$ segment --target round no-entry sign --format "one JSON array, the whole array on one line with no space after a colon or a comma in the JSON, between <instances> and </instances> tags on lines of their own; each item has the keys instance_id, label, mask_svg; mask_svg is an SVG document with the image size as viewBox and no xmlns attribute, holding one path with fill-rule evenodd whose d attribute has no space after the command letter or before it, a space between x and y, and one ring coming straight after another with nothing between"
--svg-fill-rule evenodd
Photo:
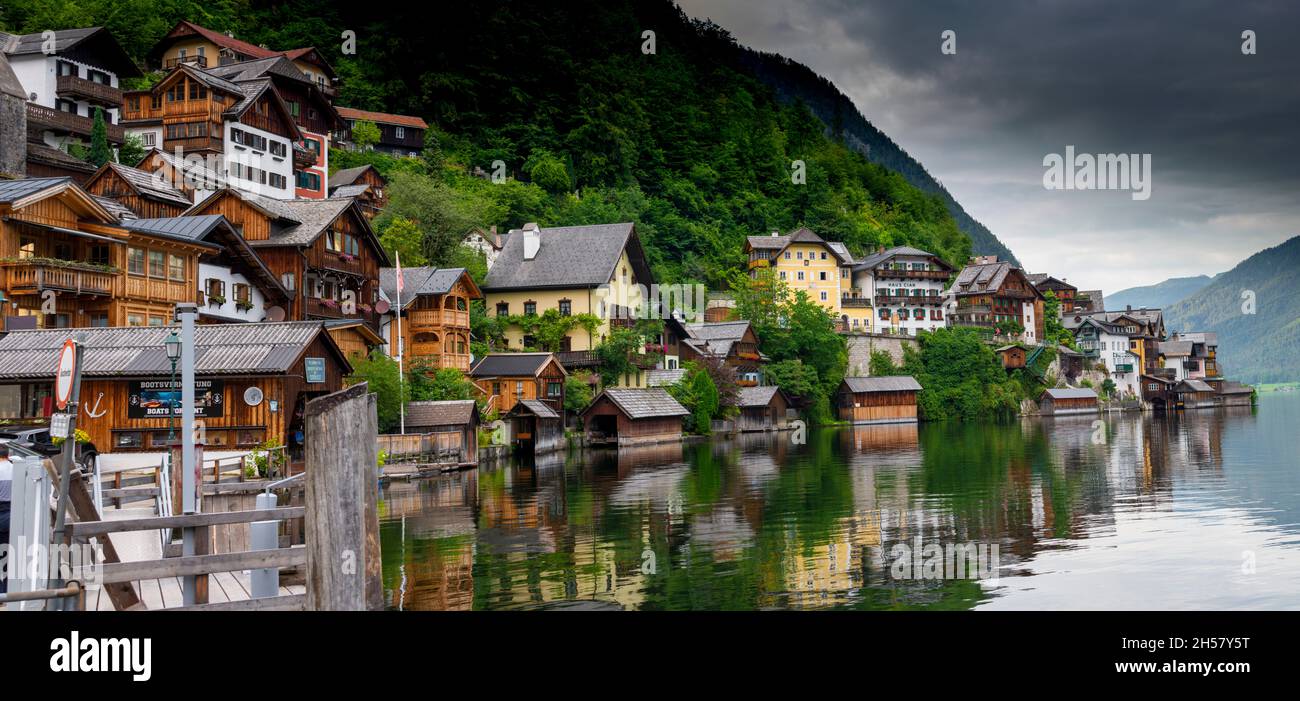
<instances>
[{"instance_id":1,"label":"round no-entry sign","mask_svg":"<svg viewBox=\"0 0 1300 701\"><path fill-rule=\"evenodd\" d=\"M67 406L71 397L76 366L76 343L69 338L61 349L56 377L55 390L55 396L57 407L63 411Z\"/></svg>"}]
</instances>

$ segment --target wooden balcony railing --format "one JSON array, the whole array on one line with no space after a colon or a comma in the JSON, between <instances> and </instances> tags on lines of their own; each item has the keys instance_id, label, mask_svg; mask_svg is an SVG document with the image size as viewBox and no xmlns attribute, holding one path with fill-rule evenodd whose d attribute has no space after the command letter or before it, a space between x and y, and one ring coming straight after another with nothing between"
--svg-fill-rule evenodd
<instances>
[{"instance_id":1,"label":"wooden balcony railing","mask_svg":"<svg viewBox=\"0 0 1300 701\"><path fill-rule=\"evenodd\" d=\"M170 69L182 64L187 64L196 66L200 68L208 68L208 61L206 56L186 56L182 57L175 57L164 60L164 68Z\"/></svg>"},{"instance_id":2,"label":"wooden balcony railing","mask_svg":"<svg viewBox=\"0 0 1300 701\"><path fill-rule=\"evenodd\" d=\"M870 298L864 297L843 296L841 299L841 307L848 308L868 308L872 306L872 302Z\"/></svg>"},{"instance_id":3,"label":"wooden balcony railing","mask_svg":"<svg viewBox=\"0 0 1300 701\"><path fill-rule=\"evenodd\" d=\"M164 147L169 153L178 148L184 152L204 150L218 152L223 150L222 140L218 137L206 136L196 136L198 137L170 138L164 138Z\"/></svg>"},{"instance_id":4,"label":"wooden balcony railing","mask_svg":"<svg viewBox=\"0 0 1300 701\"><path fill-rule=\"evenodd\" d=\"M409 313L409 322L413 328L428 327L450 327L469 328L469 312L446 309L424 309L422 310L414 310Z\"/></svg>"},{"instance_id":5,"label":"wooden balcony railing","mask_svg":"<svg viewBox=\"0 0 1300 701\"><path fill-rule=\"evenodd\" d=\"M26 106L27 117L29 124L41 129L46 129L57 132L72 134L89 138L92 134L94 122L93 118L74 114L28 102ZM125 141L125 133L123 127L117 124L106 123L108 141L119 145Z\"/></svg>"},{"instance_id":6,"label":"wooden balcony railing","mask_svg":"<svg viewBox=\"0 0 1300 701\"><path fill-rule=\"evenodd\" d=\"M600 364L598 357L594 351L562 351L554 354L557 360L567 371L577 367L594 367Z\"/></svg>"},{"instance_id":7,"label":"wooden balcony railing","mask_svg":"<svg viewBox=\"0 0 1300 701\"><path fill-rule=\"evenodd\" d=\"M112 294L114 282L119 273L100 271L93 271L44 263L30 264L22 262L5 263L8 290L11 294L21 292L38 292L48 289L59 290L74 294L83 294L95 296Z\"/></svg>"},{"instance_id":8,"label":"wooden balcony railing","mask_svg":"<svg viewBox=\"0 0 1300 701\"><path fill-rule=\"evenodd\" d=\"M887 268L877 268L874 272L877 277L890 277L903 278L924 279L947 280L950 275L948 272L939 270L906 270Z\"/></svg>"},{"instance_id":9,"label":"wooden balcony railing","mask_svg":"<svg viewBox=\"0 0 1300 701\"><path fill-rule=\"evenodd\" d=\"M192 300L194 296L194 285L184 281L163 280L132 275L127 275L126 296L135 299L164 302L187 302Z\"/></svg>"},{"instance_id":10,"label":"wooden balcony railing","mask_svg":"<svg viewBox=\"0 0 1300 701\"><path fill-rule=\"evenodd\" d=\"M895 304L909 305L916 304L939 305L943 303L943 298L938 295L911 295L903 294L897 295L879 294L875 296L876 303L880 305Z\"/></svg>"},{"instance_id":11,"label":"wooden balcony railing","mask_svg":"<svg viewBox=\"0 0 1300 701\"><path fill-rule=\"evenodd\" d=\"M93 102L113 107L120 107L122 103L122 92L119 88L71 75L59 75L56 80L56 91L57 95L83 99Z\"/></svg>"}]
</instances>

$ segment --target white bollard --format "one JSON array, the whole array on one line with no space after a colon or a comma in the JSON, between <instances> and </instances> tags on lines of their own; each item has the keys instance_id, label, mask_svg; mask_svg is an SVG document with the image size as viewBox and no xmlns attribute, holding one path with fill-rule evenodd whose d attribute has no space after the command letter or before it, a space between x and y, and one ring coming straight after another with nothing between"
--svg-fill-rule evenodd
<instances>
[{"instance_id":1,"label":"white bollard","mask_svg":"<svg viewBox=\"0 0 1300 701\"><path fill-rule=\"evenodd\" d=\"M262 550L279 549L278 520L251 522L250 529L251 550ZM251 598L261 598L278 596L279 590L279 567L251 570ZM255 508L259 510L277 508L277 496L268 492L256 495Z\"/></svg>"}]
</instances>

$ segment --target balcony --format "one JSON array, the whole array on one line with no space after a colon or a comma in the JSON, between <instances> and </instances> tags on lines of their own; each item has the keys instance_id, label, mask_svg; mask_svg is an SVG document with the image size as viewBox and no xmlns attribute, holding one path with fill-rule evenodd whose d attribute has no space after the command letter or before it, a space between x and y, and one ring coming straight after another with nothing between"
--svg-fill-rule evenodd
<instances>
[{"instance_id":1,"label":"balcony","mask_svg":"<svg viewBox=\"0 0 1300 701\"><path fill-rule=\"evenodd\" d=\"M209 65L206 56L186 56L182 57L175 57L164 60L164 68L171 69L183 64L186 64L206 69Z\"/></svg>"},{"instance_id":2,"label":"balcony","mask_svg":"<svg viewBox=\"0 0 1300 701\"><path fill-rule=\"evenodd\" d=\"M350 319L362 321L374 328L378 328L377 317L371 308L358 305L353 314L346 314L342 311L341 303L335 300L326 300L310 297L306 297L304 307L305 314L309 317L339 319Z\"/></svg>"},{"instance_id":3,"label":"balcony","mask_svg":"<svg viewBox=\"0 0 1300 701\"><path fill-rule=\"evenodd\" d=\"M841 307L846 308L870 308L872 305L871 299L866 297L861 297L843 296L841 299Z\"/></svg>"},{"instance_id":4,"label":"balcony","mask_svg":"<svg viewBox=\"0 0 1300 701\"><path fill-rule=\"evenodd\" d=\"M210 136L195 136L197 137L173 138L164 138L164 147L167 151L172 152L179 148L183 152L204 151L219 152L223 150L222 138Z\"/></svg>"},{"instance_id":5,"label":"balcony","mask_svg":"<svg viewBox=\"0 0 1300 701\"><path fill-rule=\"evenodd\" d=\"M179 281L145 277L133 274L127 276L126 296L135 299L170 303L189 302L194 296L194 285L185 281Z\"/></svg>"},{"instance_id":6,"label":"balcony","mask_svg":"<svg viewBox=\"0 0 1300 701\"><path fill-rule=\"evenodd\" d=\"M61 97L66 97L74 99L81 99L109 107L122 107L122 92L119 88L71 75L59 75L56 81L56 93Z\"/></svg>"},{"instance_id":7,"label":"balcony","mask_svg":"<svg viewBox=\"0 0 1300 701\"><path fill-rule=\"evenodd\" d=\"M956 309L956 314L991 314L993 310L991 305L959 305Z\"/></svg>"},{"instance_id":8,"label":"balcony","mask_svg":"<svg viewBox=\"0 0 1300 701\"><path fill-rule=\"evenodd\" d=\"M951 276L949 272L938 270L907 270L888 268L877 268L873 272L876 277L887 277L917 279L946 280Z\"/></svg>"},{"instance_id":9,"label":"balcony","mask_svg":"<svg viewBox=\"0 0 1300 701\"><path fill-rule=\"evenodd\" d=\"M470 328L469 312L446 309L433 309L431 310L414 310L409 313L409 322L413 328L430 327L449 327Z\"/></svg>"},{"instance_id":10,"label":"balcony","mask_svg":"<svg viewBox=\"0 0 1300 701\"><path fill-rule=\"evenodd\" d=\"M107 271L91 270L78 267L73 262L43 261L21 261L4 263L9 294L36 293L49 289L77 295L98 296L112 295L114 282L119 273Z\"/></svg>"},{"instance_id":11,"label":"balcony","mask_svg":"<svg viewBox=\"0 0 1300 701\"><path fill-rule=\"evenodd\" d=\"M599 366L600 362L594 351L561 351L554 354L556 359L566 370L570 370L581 367L595 367Z\"/></svg>"},{"instance_id":12,"label":"balcony","mask_svg":"<svg viewBox=\"0 0 1300 701\"><path fill-rule=\"evenodd\" d=\"M900 295L878 294L875 298L877 305L889 305L893 304L904 305L926 304L927 305L941 305L943 301L942 297L938 295Z\"/></svg>"},{"instance_id":13,"label":"balcony","mask_svg":"<svg viewBox=\"0 0 1300 701\"><path fill-rule=\"evenodd\" d=\"M94 121L92 117L85 117L28 102L26 108L28 123L38 129L70 134L90 138L93 130ZM125 134L122 125L106 123L108 141L115 144L124 144Z\"/></svg>"}]
</instances>

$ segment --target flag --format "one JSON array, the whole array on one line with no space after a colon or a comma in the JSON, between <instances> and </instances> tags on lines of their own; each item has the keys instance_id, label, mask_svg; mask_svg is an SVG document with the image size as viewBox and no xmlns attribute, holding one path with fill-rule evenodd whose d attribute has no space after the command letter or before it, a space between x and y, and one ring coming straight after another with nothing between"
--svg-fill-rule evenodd
<instances>
[{"instance_id":1,"label":"flag","mask_svg":"<svg viewBox=\"0 0 1300 701\"><path fill-rule=\"evenodd\" d=\"M404 286L403 275L400 260L400 252L395 252L396 262L396 290L400 296Z\"/></svg>"}]
</instances>

